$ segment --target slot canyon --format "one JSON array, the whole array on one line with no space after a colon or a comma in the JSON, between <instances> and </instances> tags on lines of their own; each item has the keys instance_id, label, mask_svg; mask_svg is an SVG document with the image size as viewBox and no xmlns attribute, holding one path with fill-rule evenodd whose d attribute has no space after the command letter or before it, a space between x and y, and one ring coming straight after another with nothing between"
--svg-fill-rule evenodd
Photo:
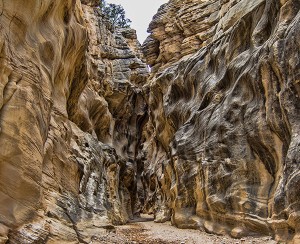
<instances>
[{"instance_id":1,"label":"slot canyon","mask_svg":"<svg viewBox=\"0 0 300 244\"><path fill-rule=\"evenodd\" d=\"M208 233L219 238L230 237L229 244L253 236L270 237L273 242L300 244L300 0L170 0L159 8L148 27L149 35L142 45L138 42L136 31L130 28L119 28L111 24L98 10L98 0L0 0L0 244L11 243L186 243L173 241L112 241L100 239L120 226L125 225L146 214L154 217L150 224L157 227L169 223L180 231L192 231L193 235Z\"/></svg>"}]
</instances>

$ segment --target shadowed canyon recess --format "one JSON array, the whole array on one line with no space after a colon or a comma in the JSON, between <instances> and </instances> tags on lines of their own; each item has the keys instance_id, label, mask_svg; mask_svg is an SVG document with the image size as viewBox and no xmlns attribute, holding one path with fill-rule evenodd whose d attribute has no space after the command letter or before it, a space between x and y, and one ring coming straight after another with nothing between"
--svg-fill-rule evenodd
<instances>
[{"instance_id":1,"label":"shadowed canyon recess","mask_svg":"<svg viewBox=\"0 0 300 244\"><path fill-rule=\"evenodd\" d=\"M172 0L160 7L148 28L149 36L141 46L138 42L135 31L129 28L116 28L99 13L96 0L0 0L0 243L89 243L100 238L115 225L124 224L143 213L153 214L155 223L169 221L178 228L187 228L239 238L254 235L270 235L276 241L300 243L300 4L299 0Z\"/></svg>"}]
</instances>

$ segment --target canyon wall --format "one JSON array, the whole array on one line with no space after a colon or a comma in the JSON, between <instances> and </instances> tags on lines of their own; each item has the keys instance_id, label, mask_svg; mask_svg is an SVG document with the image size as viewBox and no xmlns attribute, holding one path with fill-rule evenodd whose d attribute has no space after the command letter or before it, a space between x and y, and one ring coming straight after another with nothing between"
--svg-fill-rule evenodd
<instances>
[{"instance_id":1,"label":"canyon wall","mask_svg":"<svg viewBox=\"0 0 300 244\"><path fill-rule=\"evenodd\" d=\"M144 88L149 108L149 122L144 126L142 155L145 159L142 179L145 192L144 211L154 213L156 222L170 220L176 227L202 229L211 233L230 234L235 237L258 233L272 235L278 240L300 242L300 153L299 149L300 135L300 84L300 59L300 2L296 0L279 1L275 0L215 0L211 1L199 0L172 0L160 8L150 24L149 29L150 35L143 44L143 52L152 70L150 79Z\"/></svg>"},{"instance_id":2,"label":"canyon wall","mask_svg":"<svg viewBox=\"0 0 300 244\"><path fill-rule=\"evenodd\" d=\"M52 0L35 1L5 0L0 2L0 189L0 243L39 243L88 242L100 238L111 225L124 223L139 210L136 185L136 166L135 159L140 138L138 128L145 115L145 103L140 89L148 77L148 70L141 58L140 46L137 41L135 31L131 29L115 29L101 14L95 6L96 1Z\"/></svg>"},{"instance_id":3,"label":"canyon wall","mask_svg":"<svg viewBox=\"0 0 300 244\"><path fill-rule=\"evenodd\" d=\"M154 214L156 223L170 220L176 227L200 229L217 234L229 234L235 237L256 234L271 234L276 240L300 242L300 193L299 148L300 136L299 109L300 5L299 0L183 0L171 0L160 8L149 27L150 35L141 48L132 29L115 28L99 11L96 0L46 0L40 1L2 0L0 6L0 243L77 243L100 242L102 236L116 224L126 223L141 211ZM151 68L150 77L143 56Z\"/></svg>"}]
</instances>

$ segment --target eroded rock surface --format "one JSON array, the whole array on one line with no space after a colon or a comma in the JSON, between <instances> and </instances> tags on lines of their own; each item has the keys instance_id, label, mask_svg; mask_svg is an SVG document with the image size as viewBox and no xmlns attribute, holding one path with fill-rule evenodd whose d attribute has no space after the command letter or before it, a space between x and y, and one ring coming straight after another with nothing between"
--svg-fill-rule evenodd
<instances>
[{"instance_id":1,"label":"eroded rock surface","mask_svg":"<svg viewBox=\"0 0 300 244\"><path fill-rule=\"evenodd\" d=\"M116 29L98 12L95 0L46 0L40 1L2 0L0 6L0 243L84 243L100 239L107 232L114 231L113 224L122 224L141 212L154 213L156 222L171 221L176 227L202 229L210 233L229 234L234 237L256 234L271 234L278 240L300 242L300 192L299 149L300 135L299 110L300 4L298 0L212 0L171 0L160 8L149 27L151 34L144 44L142 54L134 29ZM149 79L143 56L153 71Z\"/></svg>"},{"instance_id":2,"label":"eroded rock surface","mask_svg":"<svg viewBox=\"0 0 300 244\"><path fill-rule=\"evenodd\" d=\"M0 237L0 244L9 238L9 243L21 243L88 242L95 236L102 235L114 224L124 223L140 209L137 199L135 154L140 138L138 128L140 117L144 116L145 104L142 96L141 87L146 81L148 74L147 67L141 59L141 55L134 30L128 29L115 29L100 16L94 5L96 1L89 1L53 0L37 1L5 0L0 2L0 76Z\"/></svg>"},{"instance_id":3,"label":"eroded rock surface","mask_svg":"<svg viewBox=\"0 0 300 244\"><path fill-rule=\"evenodd\" d=\"M266 0L213 1L193 0L180 1L172 0L160 8L149 27L151 34L143 45L143 52L152 69L151 79L145 87L148 97L150 119L144 128L142 153L145 159L143 177L143 182L146 193L144 211L154 212L157 222L163 222L170 219L176 227L201 229L218 234L228 233L235 237L239 237L255 233L270 234L279 240L299 242L300 229L300 165L300 152L299 148L300 118L299 54L300 46L300 2L295 0L280 1Z\"/></svg>"}]
</instances>

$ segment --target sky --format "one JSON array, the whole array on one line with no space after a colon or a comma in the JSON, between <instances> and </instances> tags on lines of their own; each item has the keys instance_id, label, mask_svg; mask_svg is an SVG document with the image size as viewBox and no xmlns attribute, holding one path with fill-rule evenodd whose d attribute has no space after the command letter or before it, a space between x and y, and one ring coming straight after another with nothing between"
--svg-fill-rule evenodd
<instances>
[{"instance_id":1,"label":"sky","mask_svg":"<svg viewBox=\"0 0 300 244\"><path fill-rule=\"evenodd\" d=\"M151 22L152 18L157 11L160 6L165 3L169 1L167 0L108 0L105 2L110 3L118 4L122 5L126 13L126 17L130 19L132 21L131 26L131 27L137 31L138 40L142 44L143 42L149 34L147 33L147 29L150 22Z\"/></svg>"}]
</instances>

